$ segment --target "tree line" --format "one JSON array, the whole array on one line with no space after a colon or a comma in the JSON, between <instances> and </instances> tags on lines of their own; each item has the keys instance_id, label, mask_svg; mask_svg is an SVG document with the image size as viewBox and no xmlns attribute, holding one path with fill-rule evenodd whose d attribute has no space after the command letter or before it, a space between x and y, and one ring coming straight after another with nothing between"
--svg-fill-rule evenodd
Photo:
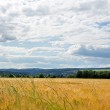
<instances>
[{"instance_id":1,"label":"tree line","mask_svg":"<svg viewBox=\"0 0 110 110\"><path fill-rule=\"evenodd\" d=\"M76 75L77 78L103 78L110 79L110 71L100 71L96 70L98 71L86 70L84 71L78 71Z\"/></svg>"},{"instance_id":2,"label":"tree line","mask_svg":"<svg viewBox=\"0 0 110 110\"><path fill-rule=\"evenodd\" d=\"M41 73L31 76L33 75L23 74L19 74L8 72L8 74L5 72L0 72L0 77L15 78L13 77L18 78L101 78L110 79L110 71L100 71L86 70L81 70L77 71L77 73L68 74L64 75L63 74L59 75L51 74L46 75L46 74Z\"/></svg>"}]
</instances>

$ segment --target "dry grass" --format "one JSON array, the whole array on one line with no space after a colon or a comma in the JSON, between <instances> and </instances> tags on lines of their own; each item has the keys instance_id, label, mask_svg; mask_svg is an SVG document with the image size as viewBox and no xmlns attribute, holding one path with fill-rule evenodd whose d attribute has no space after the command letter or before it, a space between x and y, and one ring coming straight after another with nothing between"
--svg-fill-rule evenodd
<instances>
[{"instance_id":1,"label":"dry grass","mask_svg":"<svg viewBox=\"0 0 110 110\"><path fill-rule=\"evenodd\" d=\"M16 78L11 79L1 78L0 81L0 110L110 110L110 80L96 79L14 79Z\"/></svg>"}]
</instances>

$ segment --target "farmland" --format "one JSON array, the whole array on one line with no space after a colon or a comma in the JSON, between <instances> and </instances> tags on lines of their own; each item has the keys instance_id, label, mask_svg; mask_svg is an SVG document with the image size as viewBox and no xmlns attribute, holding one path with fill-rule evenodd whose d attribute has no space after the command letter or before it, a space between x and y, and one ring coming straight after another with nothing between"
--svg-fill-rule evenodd
<instances>
[{"instance_id":1,"label":"farmland","mask_svg":"<svg viewBox=\"0 0 110 110\"><path fill-rule=\"evenodd\" d=\"M36 78L21 78L1 78L0 81L0 110L110 110L110 80L108 79L74 79L76 78L71 79L67 78L54 78L56 79L46 78L42 79Z\"/></svg>"}]
</instances>

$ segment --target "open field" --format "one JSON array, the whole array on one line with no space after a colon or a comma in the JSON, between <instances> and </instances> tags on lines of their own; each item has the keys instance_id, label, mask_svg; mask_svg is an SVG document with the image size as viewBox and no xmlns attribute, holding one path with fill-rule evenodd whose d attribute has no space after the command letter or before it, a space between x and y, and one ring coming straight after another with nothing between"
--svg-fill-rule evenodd
<instances>
[{"instance_id":1,"label":"open field","mask_svg":"<svg viewBox=\"0 0 110 110\"><path fill-rule=\"evenodd\" d=\"M29 79L23 78L25 79L7 78L1 78L0 81L0 110L110 110L110 80L104 79L56 79Z\"/></svg>"}]
</instances>

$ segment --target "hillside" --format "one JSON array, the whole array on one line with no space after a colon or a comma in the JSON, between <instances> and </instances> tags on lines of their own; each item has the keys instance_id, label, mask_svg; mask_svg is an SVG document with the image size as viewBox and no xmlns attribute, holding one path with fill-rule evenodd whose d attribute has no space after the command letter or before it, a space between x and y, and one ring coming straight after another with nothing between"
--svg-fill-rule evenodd
<instances>
[{"instance_id":1,"label":"hillside","mask_svg":"<svg viewBox=\"0 0 110 110\"><path fill-rule=\"evenodd\" d=\"M110 70L110 68L68 68L54 69L48 69L34 68L30 68L32 69L26 68L28 69L0 69L0 75L4 74L7 75L11 73L11 74L16 75L21 75L19 74L24 75L28 75L32 76L37 75L41 73L45 75L54 74L57 76L63 76L61 75L66 76L70 74L74 74L77 73L78 70L98 70L96 71L101 70Z\"/></svg>"}]
</instances>

